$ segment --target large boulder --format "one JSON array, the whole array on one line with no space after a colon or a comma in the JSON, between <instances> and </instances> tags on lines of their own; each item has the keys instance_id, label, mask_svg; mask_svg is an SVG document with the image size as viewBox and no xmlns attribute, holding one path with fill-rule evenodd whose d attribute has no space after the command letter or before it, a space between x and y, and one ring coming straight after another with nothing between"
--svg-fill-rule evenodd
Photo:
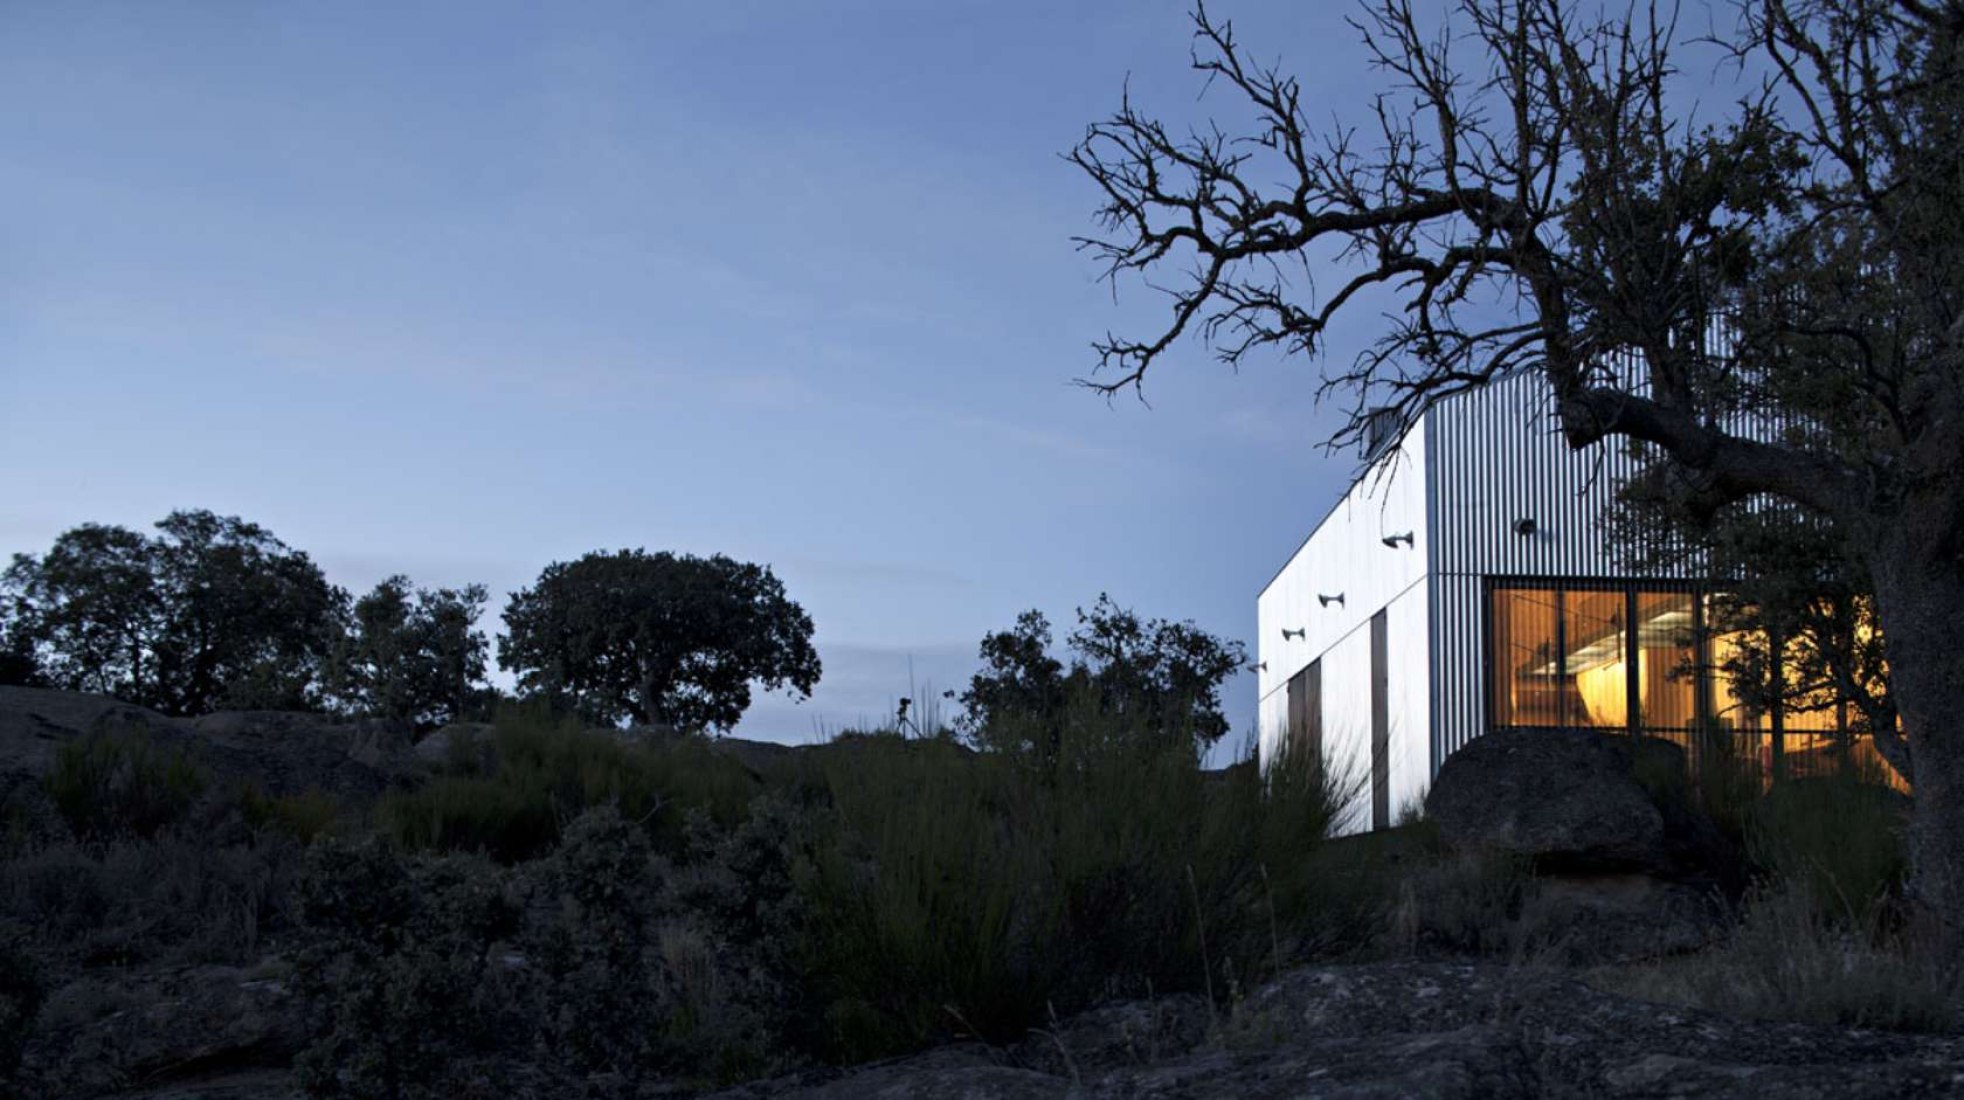
<instances>
[{"instance_id":1,"label":"large boulder","mask_svg":"<svg viewBox=\"0 0 1964 1100\"><path fill-rule=\"evenodd\" d=\"M494 765L496 727L490 723L474 722L453 722L430 732L414 744L413 755L423 766L436 770L462 769L468 771L489 771Z\"/></svg>"},{"instance_id":2,"label":"large boulder","mask_svg":"<svg viewBox=\"0 0 1964 1100\"><path fill-rule=\"evenodd\" d=\"M394 785L415 782L425 772L416 765L406 724L377 720L342 719L322 714L278 712L222 712L191 719L176 719L104 696L35 688L0 687L0 804L33 805L41 779L52 769L61 744L93 736L141 739L162 750L185 753L218 784L249 783L270 796L320 790L342 799L368 800Z\"/></svg>"},{"instance_id":3,"label":"large boulder","mask_svg":"<svg viewBox=\"0 0 1964 1100\"><path fill-rule=\"evenodd\" d=\"M101 695L21 687L0 687L0 805L7 815L24 824L30 835L45 835L56 826L53 805L43 790L43 778L53 769L61 745L91 735L142 739L165 751L182 752L210 767L200 739L181 723L150 710Z\"/></svg>"},{"instance_id":4,"label":"large boulder","mask_svg":"<svg viewBox=\"0 0 1964 1100\"><path fill-rule=\"evenodd\" d=\"M289 1076L283 1071L307 1038L303 1008L289 992L277 965L251 969L207 965L166 971L93 973L66 984L51 995L30 1038L22 1073L51 1098L102 1096L139 1086L154 1096L291 1095ZM210 1086L227 1078L252 1082L256 1091L228 1093Z\"/></svg>"},{"instance_id":5,"label":"large boulder","mask_svg":"<svg viewBox=\"0 0 1964 1100\"><path fill-rule=\"evenodd\" d=\"M412 728L408 723L382 719L346 719L323 714L274 711L215 712L190 720L190 728L210 746L232 757L250 761L251 776L270 794L288 794L316 788L343 799L365 800L375 797L392 785L413 780L420 773L410 743Z\"/></svg>"},{"instance_id":6,"label":"large boulder","mask_svg":"<svg viewBox=\"0 0 1964 1100\"><path fill-rule=\"evenodd\" d=\"M0 686L0 774L13 773L44 775L52 766L60 744L91 732L141 733L160 745L173 747L190 744L195 738L176 721L153 711L101 695L22 687Z\"/></svg>"},{"instance_id":7,"label":"large boulder","mask_svg":"<svg viewBox=\"0 0 1964 1100\"><path fill-rule=\"evenodd\" d=\"M1460 848L1530 857L1539 871L1588 873L1634 871L1668 874L1702 872L1720 843L1715 828L1672 791L1681 790L1685 766L1681 749L1667 741L1612 736L1585 731L1498 731L1475 739L1444 761L1426 800L1426 811L1448 843Z\"/></svg>"}]
</instances>

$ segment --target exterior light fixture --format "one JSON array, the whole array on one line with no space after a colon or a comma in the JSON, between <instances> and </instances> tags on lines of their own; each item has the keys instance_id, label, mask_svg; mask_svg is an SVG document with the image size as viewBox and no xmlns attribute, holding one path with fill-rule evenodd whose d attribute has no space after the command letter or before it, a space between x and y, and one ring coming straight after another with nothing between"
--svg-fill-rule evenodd
<instances>
[{"instance_id":1,"label":"exterior light fixture","mask_svg":"<svg viewBox=\"0 0 1964 1100\"><path fill-rule=\"evenodd\" d=\"M1345 601L1345 597L1343 593L1338 593L1333 595L1318 594L1317 598L1321 606L1326 607L1333 602L1343 606Z\"/></svg>"},{"instance_id":2,"label":"exterior light fixture","mask_svg":"<svg viewBox=\"0 0 1964 1100\"><path fill-rule=\"evenodd\" d=\"M1513 532L1521 536L1532 536L1537 533L1538 527L1536 520L1531 517L1523 517L1515 520L1512 525Z\"/></svg>"},{"instance_id":3,"label":"exterior light fixture","mask_svg":"<svg viewBox=\"0 0 1964 1100\"><path fill-rule=\"evenodd\" d=\"M1306 639L1306 628L1298 628L1293 631L1287 628L1282 628L1282 636L1285 641L1293 637L1300 639Z\"/></svg>"},{"instance_id":4,"label":"exterior light fixture","mask_svg":"<svg viewBox=\"0 0 1964 1100\"><path fill-rule=\"evenodd\" d=\"M1408 531L1387 536L1381 539L1382 543L1389 548L1395 548L1402 542L1407 548L1414 546L1414 532Z\"/></svg>"},{"instance_id":5,"label":"exterior light fixture","mask_svg":"<svg viewBox=\"0 0 1964 1100\"><path fill-rule=\"evenodd\" d=\"M1261 661L1257 667L1262 672L1267 672L1267 665L1266 661Z\"/></svg>"}]
</instances>

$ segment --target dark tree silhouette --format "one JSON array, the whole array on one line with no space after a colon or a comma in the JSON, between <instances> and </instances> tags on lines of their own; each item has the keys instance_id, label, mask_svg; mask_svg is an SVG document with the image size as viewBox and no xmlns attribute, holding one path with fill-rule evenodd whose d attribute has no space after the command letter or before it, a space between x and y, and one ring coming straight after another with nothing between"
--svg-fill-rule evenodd
<instances>
[{"instance_id":1,"label":"dark tree silhouette","mask_svg":"<svg viewBox=\"0 0 1964 1100\"><path fill-rule=\"evenodd\" d=\"M1092 610L1077 609L1078 626L1068 638L1071 660L1068 666L1050 655L1051 629L1047 618L1036 609L1022 613L1013 629L985 636L979 648L983 666L960 696L963 733L981 748L1053 757L1067 733L1073 704L1088 701L1141 744L1176 745L1203 753L1229 731L1229 724L1220 707L1219 688L1247 660L1241 643L1219 639L1189 622L1143 621L1102 594Z\"/></svg>"},{"instance_id":2,"label":"dark tree silhouette","mask_svg":"<svg viewBox=\"0 0 1964 1100\"><path fill-rule=\"evenodd\" d=\"M366 713L410 721L425 729L454 721L477 706L487 664L488 640L474 625L488 597L486 587L474 583L461 589L413 589L407 577L395 574L354 603L348 645L339 665L341 692L347 704Z\"/></svg>"},{"instance_id":3,"label":"dark tree silhouette","mask_svg":"<svg viewBox=\"0 0 1964 1100\"><path fill-rule=\"evenodd\" d=\"M0 574L0 686L46 687L48 683L40 662L35 643L27 628L27 609L17 594L7 591L4 574Z\"/></svg>"},{"instance_id":4,"label":"dark tree silhouette","mask_svg":"<svg viewBox=\"0 0 1964 1100\"><path fill-rule=\"evenodd\" d=\"M1373 408L1411 414L1442 397L1524 369L1546 379L1561 432L1576 448L1620 436L1654 460L1654 482L1705 518L1754 499L1775 499L1821 521L1872 589L1900 725L1874 729L1877 747L1915 784L1914 868L1917 891L1949 923L1952 954L1964 955L1964 759L1964 650L1955 637L1964 608L1964 5L1954 0L1749 0L1719 47L1754 87L1709 126L1678 117L1678 28L1639 7L1597 18L1562 0L1460 0L1453 33L1437 32L1404 0L1372 0L1356 24L1367 52L1390 81L1362 131L1314 124L1294 79L1250 62L1229 25L1196 10L1194 68L1260 116L1252 130L1179 132L1124 103L1069 155L1102 191L1104 235L1084 241L1113 277L1150 276L1173 296L1170 323L1143 338L1106 338L1090 385L1109 394L1137 385L1183 334L1196 333L1232 364L1257 347L1315 354L1333 317L1377 293L1399 301L1381 340L1352 363L1325 372L1325 391L1352 401L1353 417L1335 443L1360 439ZM1738 426L1757 413L1790 425L1776 439ZM1636 361L1648 378L1632 386L1617 365Z\"/></svg>"},{"instance_id":5,"label":"dark tree silhouette","mask_svg":"<svg viewBox=\"0 0 1964 1100\"><path fill-rule=\"evenodd\" d=\"M603 722L661 723L689 729L728 730L749 706L753 681L770 690L787 688L808 698L822 667L810 640L813 622L768 568L731 559L624 550L613 554L593 552L574 562L549 564L533 587L514 593L503 616L509 633L499 638L499 667L518 672L521 692L570 697L586 718Z\"/></svg>"},{"instance_id":6,"label":"dark tree silhouette","mask_svg":"<svg viewBox=\"0 0 1964 1100\"><path fill-rule=\"evenodd\" d=\"M160 693L153 649L166 619L152 542L141 534L119 527L85 524L64 532L41 558L17 553L3 578L12 610L9 626L11 646L31 656L49 684L62 689L102 693L133 701L154 701Z\"/></svg>"},{"instance_id":7,"label":"dark tree silhouette","mask_svg":"<svg viewBox=\"0 0 1964 1100\"><path fill-rule=\"evenodd\" d=\"M63 533L44 556L16 555L1 584L12 607L10 634L41 666L45 681L57 688L105 693L176 715L196 715L221 707L316 708L324 704L328 663L344 627L346 594L330 585L305 553L291 549L260 526L202 510L174 512L157 524L159 536L147 537L120 527L86 524Z\"/></svg>"}]
</instances>

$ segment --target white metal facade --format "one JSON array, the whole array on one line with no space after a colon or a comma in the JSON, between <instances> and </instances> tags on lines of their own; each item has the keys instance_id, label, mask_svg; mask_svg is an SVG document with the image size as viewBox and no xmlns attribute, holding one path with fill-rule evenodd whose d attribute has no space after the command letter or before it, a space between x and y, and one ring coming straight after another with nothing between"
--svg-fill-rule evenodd
<instances>
[{"instance_id":1,"label":"white metal facade","mask_svg":"<svg viewBox=\"0 0 1964 1100\"><path fill-rule=\"evenodd\" d=\"M1384 690L1388 733L1379 804L1392 818L1421 801L1441 760L1486 728L1484 648L1487 586L1491 578L1607 578L1625 575L1602 525L1617 486L1635 472L1638 462L1614 441L1572 451L1558 433L1545 383L1538 375L1524 372L1442 402L1427 412L1360 477L1258 597L1259 722L1262 759L1271 760L1287 726L1287 686L1292 677L1320 660L1320 737L1338 774L1360 787L1346 814L1345 832L1372 826L1371 698L1374 684L1367 625L1379 610L1385 614ZM1516 533L1520 520L1533 521L1533 534ZM1408 533L1412 541L1388 545L1385 539Z\"/></svg>"}]
</instances>

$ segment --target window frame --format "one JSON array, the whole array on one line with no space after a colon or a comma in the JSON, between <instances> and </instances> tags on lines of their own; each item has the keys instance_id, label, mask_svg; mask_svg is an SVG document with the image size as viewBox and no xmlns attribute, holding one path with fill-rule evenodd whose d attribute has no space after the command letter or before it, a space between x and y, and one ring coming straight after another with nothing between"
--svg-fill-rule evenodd
<instances>
[{"instance_id":1,"label":"window frame","mask_svg":"<svg viewBox=\"0 0 1964 1100\"><path fill-rule=\"evenodd\" d=\"M1606 727L1571 722L1566 698L1558 708L1558 722L1549 725L1507 724L1500 722L1496 677L1496 594L1512 590L1540 590L1554 593L1555 661L1564 668L1569 657L1567 595L1574 591L1591 592L1614 591L1623 594L1624 652L1638 653L1637 596L1642 593L1682 594L1691 596L1693 660L1698 671L1693 681L1693 727L1647 725L1643 723L1636 661L1629 661L1625 681L1625 733L1682 734L1715 715L1715 669L1711 654L1712 633L1706 619L1707 600L1725 588L1716 582L1589 575L1543 575L1509 574L1482 577L1481 640L1482 722L1485 732L1569 730L1606 731ZM1736 732L1772 736L1771 747L1776 758L1782 754L1786 707L1777 701L1759 730ZM1837 734L1849 734L1845 699L1837 708Z\"/></svg>"}]
</instances>

